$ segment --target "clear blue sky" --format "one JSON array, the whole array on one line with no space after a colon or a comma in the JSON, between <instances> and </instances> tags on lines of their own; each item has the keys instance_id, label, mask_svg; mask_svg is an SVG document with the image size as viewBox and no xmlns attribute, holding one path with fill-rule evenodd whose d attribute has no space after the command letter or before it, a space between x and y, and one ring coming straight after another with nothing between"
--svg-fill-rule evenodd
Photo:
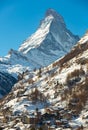
<instances>
[{"instance_id":1,"label":"clear blue sky","mask_svg":"<svg viewBox=\"0 0 88 130\"><path fill-rule=\"evenodd\" d=\"M16 50L17 50L23 41L32 34L36 30L39 25L40 20L43 18L45 13L48 8L52 8L54 9L63 16L67 26L74 34L79 34L77 35L82 36L88 28L88 0L0 0L0 56L3 56L7 54L11 47L12 48Z\"/></svg>"}]
</instances>

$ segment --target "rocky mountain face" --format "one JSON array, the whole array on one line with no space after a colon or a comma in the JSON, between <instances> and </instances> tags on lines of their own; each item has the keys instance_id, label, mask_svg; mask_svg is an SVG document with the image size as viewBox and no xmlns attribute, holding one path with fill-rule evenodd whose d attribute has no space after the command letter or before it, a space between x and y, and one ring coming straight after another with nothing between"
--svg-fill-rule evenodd
<instances>
[{"instance_id":1,"label":"rocky mountain face","mask_svg":"<svg viewBox=\"0 0 88 130\"><path fill-rule=\"evenodd\" d=\"M39 126L40 127L44 130L45 126L44 123L48 124L47 130L48 130L48 127L55 130L63 129L76 130L82 129L87 130L88 128L88 33L86 33L84 37L79 41L67 55L51 64L51 65L32 71L27 71L22 74L19 78L19 83L15 84L12 90L1 102L1 110L2 116L5 121L4 124L2 121L1 126L2 126L4 130L11 129L9 128L17 129L18 127L23 130L28 128L29 129L33 129L34 125L36 130ZM32 119L36 120L37 118L38 122L31 122ZM4 113L7 109L8 111L4 117ZM10 121L6 120L6 117L10 117L9 120ZM37 114L35 114L35 111L37 111ZM42 124L41 122L42 119Z\"/></svg>"},{"instance_id":2,"label":"rocky mountain face","mask_svg":"<svg viewBox=\"0 0 88 130\"><path fill-rule=\"evenodd\" d=\"M1 98L7 94L11 91L12 87L17 81L14 77L9 74L4 72L0 72L0 98Z\"/></svg>"}]
</instances>

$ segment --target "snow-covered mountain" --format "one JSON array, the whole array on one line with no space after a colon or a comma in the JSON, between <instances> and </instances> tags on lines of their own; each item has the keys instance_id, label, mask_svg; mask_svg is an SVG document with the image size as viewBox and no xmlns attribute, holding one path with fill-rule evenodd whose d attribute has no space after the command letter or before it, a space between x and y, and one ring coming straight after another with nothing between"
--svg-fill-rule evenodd
<instances>
[{"instance_id":1,"label":"snow-covered mountain","mask_svg":"<svg viewBox=\"0 0 88 130\"><path fill-rule=\"evenodd\" d=\"M9 73L16 77L17 79L17 75L20 71L21 74L23 71L29 70L33 70L35 68L40 68L48 65L52 63L56 60L68 53L70 50L76 43L79 39L79 37L74 35L66 28L66 24L65 24L64 20L61 15L57 14L53 9L48 9L44 18L41 22L39 27L36 32L25 41L20 47L18 51L17 51L13 49L10 50L7 56L3 57L0 57L0 71L3 72Z\"/></svg>"},{"instance_id":2,"label":"snow-covered mountain","mask_svg":"<svg viewBox=\"0 0 88 130\"><path fill-rule=\"evenodd\" d=\"M50 10L47 10L45 17L41 22L39 27L35 33L30 37L20 46L19 51L23 53L28 58L41 66L46 66L53 62L54 61L62 56L64 56L67 52L71 51L70 50L76 43L79 39L79 37L72 34L66 27L66 25L62 16L56 13L53 9L48 9Z\"/></svg>"},{"instance_id":3,"label":"snow-covered mountain","mask_svg":"<svg viewBox=\"0 0 88 130\"><path fill-rule=\"evenodd\" d=\"M8 55L2 58L1 56L0 59L0 70L3 71L11 73L12 75L16 77L16 76L18 72L22 73L24 71L28 69L28 70L32 70L34 68L40 66L36 64L38 63L34 64L36 63L32 61L31 63L31 60L30 60L24 55L22 53L12 49L8 52Z\"/></svg>"},{"instance_id":4,"label":"snow-covered mountain","mask_svg":"<svg viewBox=\"0 0 88 130\"><path fill-rule=\"evenodd\" d=\"M7 128L11 129L11 128L15 129L19 127L23 130L27 128L32 127L35 125L36 128L40 126L43 127L44 123L44 122L48 123L50 129L52 126L54 130L65 129L69 126L69 130L75 130L83 128L84 130L88 130L88 33L86 33L84 37L79 41L67 55L48 66L37 70L31 71L27 71L22 74L22 77L17 84L15 84L11 92L5 97L1 103L2 116L1 118L7 122L1 124L4 125L4 130L7 130ZM35 113L36 107L40 114L41 111L41 114L39 119ZM27 119L36 119L36 118L40 121L37 123L32 121L30 125L30 120ZM45 113L51 114L48 116L50 117L45 117ZM10 117L9 120L5 120L6 117ZM8 111L5 116L3 112ZM53 113L54 117L51 117ZM42 124L41 122L42 119Z\"/></svg>"},{"instance_id":5,"label":"snow-covered mountain","mask_svg":"<svg viewBox=\"0 0 88 130\"><path fill-rule=\"evenodd\" d=\"M38 68L46 66L54 62L54 61L68 53L73 46L74 46L79 39L79 37L72 34L66 27L63 17L55 12L53 9L48 9L50 10L47 10L45 17L41 22L39 27L36 32L25 41L20 47L18 51L16 51L13 49L10 50L7 56L3 57L0 58L0 70L2 71L6 71L10 73L15 73L24 71L26 69L33 70L34 68Z\"/></svg>"}]
</instances>

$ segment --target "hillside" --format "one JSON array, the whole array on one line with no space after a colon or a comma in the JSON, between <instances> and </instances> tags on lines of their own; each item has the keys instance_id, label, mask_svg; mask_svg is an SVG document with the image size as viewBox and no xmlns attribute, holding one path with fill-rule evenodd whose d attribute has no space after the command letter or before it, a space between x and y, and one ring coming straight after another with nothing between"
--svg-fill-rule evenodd
<instances>
[{"instance_id":1,"label":"hillside","mask_svg":"<svg viewBox=\"0 0 88 130\"><path fill-rule=\"evenodd\" d=\"M38 127L42 127L41 129L45 130L45 126L47 130L48 130L47 126L51 129L57 130L69 128L69 130L83 130L81 129L87 130L88 128L88 93L88 41L88 33L86 33L82 39L81 37L81 39L67 55L60 59L56 61L47 67L39 68L40 69L35 69L32 71L26 71L20 75L18 77L19 80L17 84L15 84L12 90L6 97L1 100L1 113L2 117L0 117L1 118L3 119L1 123L4 130L11 129L11 128L14 130L18 128L22 130L27 129L32 130L33 127L38 128Z\"/></svg>"}]
</instances>

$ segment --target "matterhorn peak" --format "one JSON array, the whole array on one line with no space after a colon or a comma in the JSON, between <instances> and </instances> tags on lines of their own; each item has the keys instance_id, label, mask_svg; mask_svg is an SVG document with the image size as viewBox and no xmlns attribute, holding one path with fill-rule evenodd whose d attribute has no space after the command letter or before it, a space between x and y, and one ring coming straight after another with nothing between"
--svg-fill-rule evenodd
<instances>
[{"instance_id":1,"label":"matterhorn peak","mask_svg":"<svg viewBox=\"0 0 88 130\"><path fill-rule=\"evenodd\" d=\"M53 9L49 8L46 12L46 16L53 15L53 16L58 15L57 12Z\"/></svg>"},{"instance_id":2,"label":"matterhorn peak","mask_svg":"<svg viewBox=\"0 0 88 130\"><path fill-rule=\"evenodd\" d=\"M67 53L68 52L69 52L73 45L75 45L79 38L71 33L66 27L66 25L62 16L52 9L48 9L44 18L41 22L39 27L35 33L30 37L20 46L19 51L29 58L31 60L37 63L41 66L46 66L50 64Z\"/></svg>"},{"instance_id":3,"label":"matterhorn peak","mask_svg":"<svg viewBox=\"0 0 88 130\"><path fill-rule=\"evenodd\" d=\"M46 17L51 16L55 19L54 20L65 24L63 17L59 14L53 9L52 10L51 8L47 10L45 16Z\"/></svg>"},{"instance_id":4,"label":"matterhorn peak","mask_svg":"<svg viewBox=\"0 0 88 130\"><path fill-rule=\"evenodd\" d=\"M63 28L66 28L66 25L64 21L63 17L54 10L52 9L48 9L45 14L44 20L43 18L40 22L40 26L41 28L45 28L47 25L51 25L53 22L54 26L57 24L60 26L63 26ZM52 26L47 26L50 27Z\"/></svg>"}]
</instances>

